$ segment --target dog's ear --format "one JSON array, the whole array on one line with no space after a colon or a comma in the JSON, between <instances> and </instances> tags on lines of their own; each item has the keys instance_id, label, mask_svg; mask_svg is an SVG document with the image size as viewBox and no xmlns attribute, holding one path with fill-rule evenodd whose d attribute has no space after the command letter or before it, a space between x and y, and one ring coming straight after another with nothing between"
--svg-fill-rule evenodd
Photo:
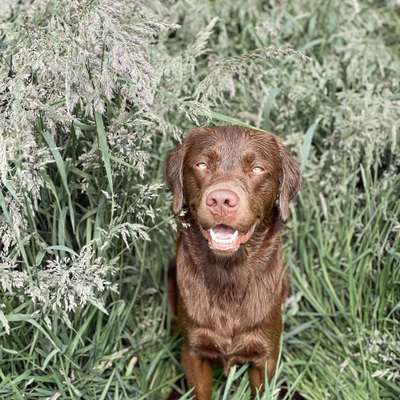
<instances>
[{"instance_id":1,"label":"dog's ear","mask_svg":"<svg viewBox=\"0 0 400 400\"><path fill-rule=\"evenodd\" d=\"M169 153L166 162L165 174L165 178L173 197L172 202L172 210L173 214L178 215L183 207L183 164L185 153L184 145L181 144L176 147L176 149Z\"/></svg>"},{"instance_id":2,"label":"dog's ear","mask_svg":"<svg viewBox=\"0 0 400 400\"><path fill-rule=\"evenodd\" d=\"M302 181L302 179L298 162L292 157L282 143L279 143L281 158L281 174L280 185L279 206L281 218L284 222L288 220L289 214L289 203L295 196L300 189Z\"/></svg>"}]
</instances>

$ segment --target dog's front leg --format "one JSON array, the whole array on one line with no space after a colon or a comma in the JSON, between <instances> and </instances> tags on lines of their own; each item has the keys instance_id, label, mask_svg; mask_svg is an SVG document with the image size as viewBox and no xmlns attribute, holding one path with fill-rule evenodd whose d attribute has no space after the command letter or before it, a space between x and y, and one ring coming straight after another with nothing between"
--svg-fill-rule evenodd
<instances>
[{"instance_id":1,"label":"dog's front leg","mask_svg":"<svg viewBox=\"0 0 400 400\"><path fill-rule=\"evenodd\" d=\"M265 371L267 374L268 382L272 382L271 381L275 373L277 362L277 357L270 357L267 361L265 367L260 367L253 364L249 370L249 379L252 396L255 398L257 391L261 395L264 391L265 375Z\"/></svg>"},{"instance_id":2,"label":"dog's front leg","mask_svg":"<svg viewBox=\"0 0 400 400\"><path fill-rule=\"evenodd\" d=\"M203 358L191 351L187 343L183 343L181 353L181 361L189 387L194 387L194 392L197 400L211 400L212 388L212 368L209 360Z\"/></svg>"}]
</instances>

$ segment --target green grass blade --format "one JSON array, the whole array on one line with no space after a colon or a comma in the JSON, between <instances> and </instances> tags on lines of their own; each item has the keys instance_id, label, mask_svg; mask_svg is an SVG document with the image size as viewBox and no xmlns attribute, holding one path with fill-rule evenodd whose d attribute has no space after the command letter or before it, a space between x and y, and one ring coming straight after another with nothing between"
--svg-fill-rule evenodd
<instances>
[{"instance_id":1,"label":"green grass blade","mask_svg":"<svg viewBox=\"0 0 400 400\"><path fill-rule=\"evenodd\" d=\"M70 219L73 230L75 230L75 214L73 210L70 190L68 185L68 181L66 167L63 159L60 152L57 147L53 137L45 130L41 130L42 135L47 143L56 163L57 168L59 172L61 179L63 185L68 197L68 202L70 214Z\"/></svg>"},{"instance_id":2,"label":"green grass blade","mask_svg":"<svg viewBox=\"0 0 400 400\"><path fill-rule=\"evenodd\" d=\"M311 148L311 143L319 123L319 119L316 119L314 123L308 128L306 133L304 136L303 143L301 151L300 167L302 171L304 171L305 165L309 157L310 152Z\"/></svg>"},{"instance_id":3,"label":"green grass blade","mask_svg":"<svg viewBox=\"0 0 400 400\"><path fill-rule=\"evenodd\" d=\"M111 169L110 155L105 128L102 116L99 112L95 113L96 126L97 130L99 147L106 172L110 192L113 196L114 191L113 190L113 181Z\"/></svg>"}]
</instances>

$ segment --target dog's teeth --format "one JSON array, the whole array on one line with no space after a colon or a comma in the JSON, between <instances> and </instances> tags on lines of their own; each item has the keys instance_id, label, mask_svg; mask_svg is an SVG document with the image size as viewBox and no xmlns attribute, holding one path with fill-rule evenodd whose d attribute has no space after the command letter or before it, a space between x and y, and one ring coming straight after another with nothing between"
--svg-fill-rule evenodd
<instances>
[{"instance_id":1,"label":"dog's teeth","mask_svg":"<svg viewBox=\"0 0 400 400\"><path fill-rule=\"evenodd\" d=\"M212 228L209 230L211 238L214 242L221 244L230 244L237 240L238 235L238 231L236 229L234 232L230 237L226 237L226 235L223 236L225 237L220 237L218 234L218 232L215 232Z\"/></svg>"}]
</instances>

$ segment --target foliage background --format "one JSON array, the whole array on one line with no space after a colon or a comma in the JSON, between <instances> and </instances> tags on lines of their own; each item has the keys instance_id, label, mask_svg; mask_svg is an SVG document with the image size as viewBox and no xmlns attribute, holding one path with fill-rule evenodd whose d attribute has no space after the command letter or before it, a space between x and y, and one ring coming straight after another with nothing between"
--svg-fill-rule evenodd
<instances>
[{"instance_id":1,"label":"foliage background","mask_svg":"<svg viewBox=\"0 0 400 400\"><path fill-rule=\"evenodd\" d=\"M163 185L163 159L187 128L197 125L240 123L279 133L301 162L305 183L285 233L285 256L292 275L293 295L288 302L280 373L263 398L272 399L283 379L309 399L395 399L400 397L400 287L399 204L400 38L400 5L398 1L321 0L277 1L223 1L23 0L16 2L10 0L1 2L0 75L0 398L22 399L163 399L173 384L179 389L178 340L170 338L164 281L165 264L174 251L173 222L169 212L169 197ZM249 399L246 366L232 371L227 382L217 370L215 399Z\"/></svg>"}]
</instances>

